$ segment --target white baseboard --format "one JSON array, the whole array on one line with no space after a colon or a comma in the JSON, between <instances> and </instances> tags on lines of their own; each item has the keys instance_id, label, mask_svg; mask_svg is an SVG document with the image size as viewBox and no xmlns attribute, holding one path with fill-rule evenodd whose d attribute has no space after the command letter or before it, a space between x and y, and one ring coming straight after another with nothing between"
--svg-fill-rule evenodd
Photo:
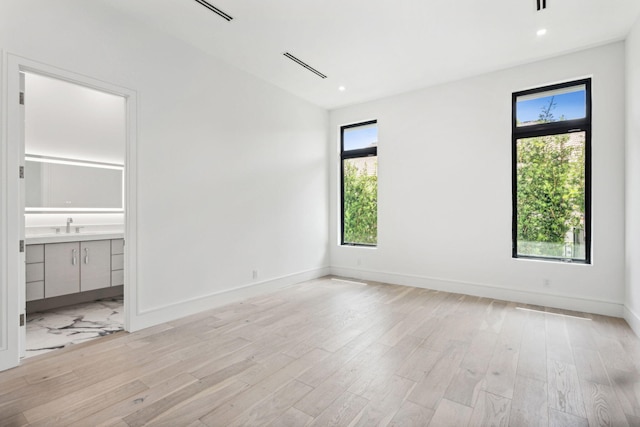
<instances>
[{"instance_id":1,"label":"white baseboard","mask_svg":"<svg viewBox=\"0 0 640 427\"><path fill-rule=\"evenodd\" d=\"M624 308L624 318L636 335L640 338L640 316L629 307L625 305Z\"/></svg>"},{"instance_id":2,"label":"white baseboard","mask_svg":"<svg viewBox=\"0 0 640 427\"><path fill-rule=\"evenodd\" d=\"M340 267L323 267L246 285L236 288L213 293L199 297L145 310L133 315L130 324L131 332L187 316L273 291L302 282L322 277L330 274L349 278L444 291L495 299L591 313L624 318L639 337L640 335L640 317L629 308L620 303L563 295L520 290L491 285L422 276Z\"/></svg>"},{"instance_id":3,"label":"white baseboard","mask_svg":"<svg viewBox=\"0 0 640 427\"><path fill-rule=\"evenodd\" d=\"M491 285L437 278L402 274L387 272L338 267L331 267L331 273L334 275L365 280L444 291L482 297L562 309L619 317L623 317L624 312L622 303L598 300L565 295L543 293L532 291L526 291Z\"/></svg>"},{"instance_id":4,"label":"white baseboard","mask_svg":"<svg viewBox=\"0 0 640 427\"><path fill-rule=\"evenodd\" d=\"M275 278L230 289L178 302L168 305L145 310L131 316L130 327L131 332L198 313L207 310L270 292L305 281L325 276L330 274L330 267L322 267Z\"/></svg>"}]
</instances>

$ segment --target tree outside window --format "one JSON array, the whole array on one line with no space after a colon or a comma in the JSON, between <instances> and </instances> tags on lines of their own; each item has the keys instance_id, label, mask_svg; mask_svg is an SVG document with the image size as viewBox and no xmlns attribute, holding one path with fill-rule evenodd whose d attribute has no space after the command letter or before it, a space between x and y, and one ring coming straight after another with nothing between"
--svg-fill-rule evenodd
<instances>
[{"instance_id":1,"label":"tree outside window","mask_svg":"<svg viewBox=\"0 0 640 427\"><path fill-rule=\"evenodd\" d=\"M342 208L341 235L342 245L374 246L377 244L377 201L378 197L377 186L378 181L377 134L377 121L373 121L341 127L342 196L341 203Z\"/></svg>"}]
</instances>

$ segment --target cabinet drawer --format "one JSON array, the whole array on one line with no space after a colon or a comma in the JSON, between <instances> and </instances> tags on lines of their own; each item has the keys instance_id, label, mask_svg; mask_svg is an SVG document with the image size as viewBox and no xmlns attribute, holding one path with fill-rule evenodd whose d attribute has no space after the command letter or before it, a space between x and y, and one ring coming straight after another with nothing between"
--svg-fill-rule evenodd
<instances>
[{"instance_id":1,"label":"cabinet drawer","mask_svg":"<svg viewBox=\"0 0 640 427\"><path fill-rule=\"evenodd\" d=\"M124 239L113 239L115 240L111 240L111 254L123 254L124 252Z\"/></svg>"},{"instance_id":2,"label":"cabinet drawer","mask_svg":"<svg viewBox=\"0 0 640 427\"><path fill-rule=\"evenodd\" d=\"M124 257L123 253L118 255L112 255L111 258L111 270L122 270L124 267Z\"/></svg>"},{"instance_id":3,"label":"cabinet drawer","mask_svg":"<svg viewBox=\"0 0 640 427\"><path fill-rule=\"evenodd\" d=\"M44 281L37 281L39 282L26 283L26 301L30 301L42 299L44 298Z\"/></svg>"},{"instance_id":4,"label":"cabinet drawer","mask_svg":"<svg viewBox=\"0 0 640 427\"><path fill-rule=\"evenodd\" d=\"M44 262L44 245L27 245L26 248L26 256L25 256L27 264L34 263L40 263Z\"/></svg>"},{"instance_id":5,"label":"cabinet drawer","mask_svg":"<svg viewBox=\"0 0 640 427\"><path fill-rule=\"evenodd\" d=\"M111 272L111 286L116 286L123 285L124 283L124 270L116 270Z\"/></svg>"},{"instance_id":6,"label":"cabinet drawer","mask_svg":"<svg viewBox=\"0 0 640 427\"><path fill-rule=\"evenodd\" d=\"M40 263L26 264L26 283L41 281L45 280L44 279L44 263Z\"/></svg>"}]
</instances>

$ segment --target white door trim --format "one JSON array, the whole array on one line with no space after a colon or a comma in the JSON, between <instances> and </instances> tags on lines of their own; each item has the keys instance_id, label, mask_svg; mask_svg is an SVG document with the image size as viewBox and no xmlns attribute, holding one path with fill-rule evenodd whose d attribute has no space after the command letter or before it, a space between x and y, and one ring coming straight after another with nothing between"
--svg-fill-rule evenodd
<instances>
[{"instance_id":1,"label":"white door trim","mask_svg":"<svg viewBox=\"0 0 640 427\"><path fill-rule=\"evenodd\" d=\"M20 227L23 212L21 206L18 167L21 163L19 151L20 124L19 105L19 72L24 71L31 72L78 84L124 97L126 104L125 200L125 281L124 292L125 330L131 330L133 317L138 314L137 285L137 122L137 91L35 61L8 53L0 57L1 69L4 73L3 84L2 127L7 130L1 135L0 166L3 186L0 192L0 211L2 215L0 222L0 271L4 272L0 277L0 371L19 364L19 280L20 254L18 250Z\"/></svg>"}]
</instances>

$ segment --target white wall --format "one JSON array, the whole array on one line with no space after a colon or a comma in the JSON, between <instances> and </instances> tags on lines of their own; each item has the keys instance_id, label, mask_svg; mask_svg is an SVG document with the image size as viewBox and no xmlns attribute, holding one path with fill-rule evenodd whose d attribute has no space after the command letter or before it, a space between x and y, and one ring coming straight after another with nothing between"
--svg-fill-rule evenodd
<instances>
[{"instance_id":1,"label":"white wall","mask_svg":"<svg viewBox=\"0 0 640 427\"><path fill-rule=\"evenodd\" d=\"M175 39L147 27L94 2L79 0L3 0L0 5L0 50L135 90L138 98L138 189L138 250L137 305L131 325L135 329L201 310L243 293L227 293L263 281L263 289L326 274L328 207L327 112L231 67ZM253 280L253 270L257 270L258 278Z\"/></svg>"},{"instance_id":2,"label":"white wall","mask_svg":"<svg viewBox=\"0 0 640 427\"><path fill-rule=\"evenodd\" d=\"M626 303L625 318L639 336L640 334L640 226L639 220L640 216L640 20L638 20L633 28L626 41L626 84L627 106L626 185Z\"/></svg>"},{"instance_id":3,"label":"white wall","mask_svg":"<svg viewBox=\"0 0 640 427\"><path fill-rule=\"evenodd\" d=\"M616 43L585 51L330 112L331 152L331 199L330 247L332 271L341 275L415 285L504 299L617 315L621 316L624 299L624 43ZM511 259L511 94L515 91L588 76L593 77L593 265L584 265ZM339 246L339 141L338 130L340 125L377 118L379 131L379 241L376 249ZM550 288L543 287L543 279L550 279Z\"/></svg>"},{"instance_id":4,"label":"white wall","mask_svg":"<svg viewBox=\"0 0 640 427\"><path fill-rule=\"evenodd\" d=\"M32 73L26 73L25 78L26 93L25 100L25 150L27 154L58 157L81 160L120 164L124 163L126 136L126 122L125 99L121 96L115 95L72 83Z\"/></svg>"}]
</instances>

